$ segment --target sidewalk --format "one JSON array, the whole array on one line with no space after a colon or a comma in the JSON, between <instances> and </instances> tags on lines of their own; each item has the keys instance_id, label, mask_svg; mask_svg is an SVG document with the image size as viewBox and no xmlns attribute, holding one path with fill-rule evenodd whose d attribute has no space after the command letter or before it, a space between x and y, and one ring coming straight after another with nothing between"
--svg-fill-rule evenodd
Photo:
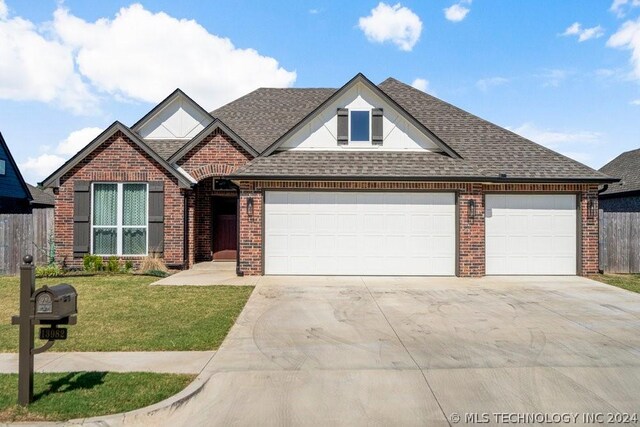
<instances>
[{"instance_id":1,"label":"sidewalk","mask_svg":"<svg viewBox=\"0 0 640 427\"><path fill-rule=\"evenodd\" d=\"M47 352L35 356L35 372L66 372L89 371L129 372L150 372L188 374L199 374L214 355L216 351L183 351L163 352ZM18 373L18 353L0 353L0 373Z\"/></svg>"}]
</instances>

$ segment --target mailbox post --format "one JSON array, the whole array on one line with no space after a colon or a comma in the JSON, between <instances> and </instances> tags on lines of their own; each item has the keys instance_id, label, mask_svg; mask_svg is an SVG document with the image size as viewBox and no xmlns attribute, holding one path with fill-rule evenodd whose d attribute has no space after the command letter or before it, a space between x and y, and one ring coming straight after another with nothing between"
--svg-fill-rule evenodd
<instances>
[{"instance_id":1,"label":"mailbox post","mask_svg":"<svg viewBox=\"0 0 640 427\"><path fill-rule=\"evenodd\" d=\"M71 325L77 323L77 294L73 286L62 284L50 287L45 286L35 291L35 269L32 255L25 255L20 270L20 315L12 317L12 324L19 325L19 370L18 403L24 406L29 405L33 398L34 355L48 350L58 339L67 339L66 329L58 329L57 325ZM40 329L40 338L48 340L42 347L34 349L34 325L45 325L49 327Z\"/></svg>"},{"instance_id":2,"label":"mailbox post","mask_svg":"<svg viewBox=\"0 0 640 427\"><path fill-rule=\"evenodd\" d=\"M34 356L33 352L34 344L34 327L31 318L31 305L30 300L35 290L35 269L32 256L26 255L23 259L24 263L20 266L20 303L19 326L19 373L18 404L25 406L32 402L33 394Z\"/></svg>"}]
</instances>

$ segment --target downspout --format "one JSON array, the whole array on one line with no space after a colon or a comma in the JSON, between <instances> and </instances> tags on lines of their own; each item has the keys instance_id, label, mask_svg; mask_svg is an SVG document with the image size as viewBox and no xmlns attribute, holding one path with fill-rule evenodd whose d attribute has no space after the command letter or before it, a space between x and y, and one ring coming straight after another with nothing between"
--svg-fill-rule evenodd
<instances>
[{"instance_id":1,"label":"downspout","mask_svg":"<svg viewBox=\"0 0 640 427\"><path fill-rule=\"evenodd\" d=\"M608 184L604 184L602 189L600 189L598 190L598 194L600 194L606 191L607 191L609 185Z\"/></svg>"},{"instance_id":2,"label":"downspout","mask_svg":"<svg viewBox=\"0 0 640 427\"><path fill-rule=\"evenodd\" d=\"M240 246L240 187L230 180L229 183L236 191L237 197L237 207L236 211L237 215L237 245L236 268L236 275L241 277L245 275L244 274L240 267L240 253L241 255Z\"/></svg>"},{"instance_id":3,"label":"downspout","mask_svg":"<svg viewBox=\"0 0 640 427\"><path fill-rule=\"evenodd\" d=\"M184 212L183 216L184 220L183 241L183 268L188 270L189 262L189 251L188 247L189 243L189 206L188 199L189 197L188 192L185 191L184 202Z\"/></svg>"}]
</instances>

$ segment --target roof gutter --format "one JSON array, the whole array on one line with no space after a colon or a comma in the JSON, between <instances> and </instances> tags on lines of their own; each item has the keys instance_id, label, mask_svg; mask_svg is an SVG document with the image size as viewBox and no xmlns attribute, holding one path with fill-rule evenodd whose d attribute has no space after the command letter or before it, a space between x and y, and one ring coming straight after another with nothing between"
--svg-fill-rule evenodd
<instances>
[{"instance_id":1,"label":"roof gutter","mask_svg":"<svg viewBox=\"0 0 640 427\"><path fill-rule=\"evenodd\" d=\"M267 180L290 181L329 181L333 182L348 181L369 182L373 181L394 182L422 182L426 181L437 182L465 182L500 183L585 183L602 184L618 182L620 179L612 178L524 178L513 177L505 178L497 177L475 176L431 177L433 176L415 177L370 176L372 177L352 176L306 176L284 175L280 176L258 175L233 175L226 178L238 181L263 181Z\"/></svg>"}]
</instances>

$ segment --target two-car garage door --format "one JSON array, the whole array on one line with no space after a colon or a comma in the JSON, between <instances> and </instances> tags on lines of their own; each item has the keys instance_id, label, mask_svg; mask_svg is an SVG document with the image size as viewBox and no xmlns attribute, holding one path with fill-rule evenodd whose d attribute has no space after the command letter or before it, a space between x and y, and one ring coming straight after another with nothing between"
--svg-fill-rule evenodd
<instances>
[{"instance_id":1,"label":"two-car garage door","mask_svg":"<svg viewBox=\"0 0 640 427\"><path fill-rule=\"evenodd\" d=\"M455 193L341 192L271 191L265 193L265 274L331 275L455 275Z\"/></svg>"},{"instance_id":2,"label":"two-car garage door","mask_svg":"<svg viewBox=\"0 0 640 427\"><path fill-rule=\"evenodd\" d=\"M265 235L264 258L266 274L332 275L454 275L456 268L456 209L454 193L439 193L266 191L265 196ZM511 275L576 274L577 233L576 196L571 194L487 194L485 198L485 263L487 275Z\"/></svg>"}]
</instances>

